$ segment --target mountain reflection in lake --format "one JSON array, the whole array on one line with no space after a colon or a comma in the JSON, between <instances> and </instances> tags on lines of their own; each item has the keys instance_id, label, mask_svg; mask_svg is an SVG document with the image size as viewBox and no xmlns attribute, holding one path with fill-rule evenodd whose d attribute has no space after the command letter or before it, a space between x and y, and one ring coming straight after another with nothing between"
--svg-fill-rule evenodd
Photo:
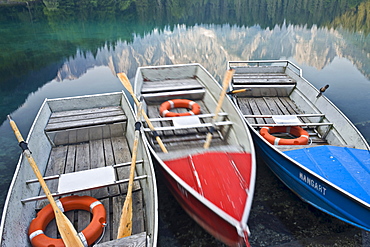
<instances>
[{"instance_id":1,"label":"mountain reflection in lake","mask_svg":"<svg viewBox=\"0 0 370 247\"><path fill-rule=\"evenodd\" d=\"M303 0L289 1L285 0L239 1L182 1L178 0L144 1L83 0L77 1L46 0L22 5L0 5L0 121L0 208L2 209L6 195L20 152L6 118L6 114L11 114L18 124L22 133L26 135L44 98L51 98L117 91L124 89L114 74L125 71L132 81L138 66L198 62L221 82L228 60L273 59L290 59L303 69L303 75L318 88L329 83L331 88L325 93L354 123L369 141L370 137L370 36L370 1L352 0ZM259 162L255 197L249 223L251 232L250 241L253 246L370 246L369 235L358 229L341 222L302 202L279 181L264 164ZM188 217L167 190L159 174L160 224L159 246L223 246Z\"/></svg>"}]
</instances>

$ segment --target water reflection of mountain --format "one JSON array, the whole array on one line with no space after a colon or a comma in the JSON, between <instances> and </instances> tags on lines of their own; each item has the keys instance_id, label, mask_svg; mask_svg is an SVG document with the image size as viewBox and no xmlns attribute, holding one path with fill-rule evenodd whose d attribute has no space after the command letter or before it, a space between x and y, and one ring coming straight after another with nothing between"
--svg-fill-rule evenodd
<instances>
[{"instance_id":1,"label":"water reflection of mountain","mask_svg":"<svg viewBox=\"0 0 370 247\"><path fill-rule=\"evenodd\" d=\"M27 74L27 70L41 69L50 63L75 55L77 50L87 53L96 54L105 44L113 44L118 40L132 41L132 34L144 36L157 30L165 33L167 27L175 28L181 23L189 28L196 27L201 23L211 25L217 24L222 25L226 23L234 27L250 30L260 26L259 37L270 42L258 41L258 36L248 33L251 37L244 37L240 42L254 38L250 53L243 51L240 56L247 56L261 49L280 50L280 43L284 49L281 53L294 53L291 49L298 49L295 53L301 52L302 59L308 56L304 54L311 51L321 53L313 42L318 40L315 36L315 32L342 27L349 34L344 36L351 49L364 49L357 54L370 54L369 44L370 10L370 0L335 0L331 1L317 0L265 0L225 1L221 0L191 1L169 0L154 1L138 0L119 1L109 0L96 1L90 0L45 0L31 4L6 7L0 5L0 19L2 34L0 38L2 54L0 58L0 77L7 79L20 73ZM274 36L280 34L291 40L284 40L282 36L280 42L272 42L268 38L269 32ZM326 56L332 51L324 50L324 58L319 58L314 65L318 67L323 67L316 64L329 61ZM307 32L301 36L295 37L291 36L300 27ZM305 42L300 48L294 44L300 42L299 37ZM349 60L362 61L361 58L354 57ZM294 47L289 47L288 42L292 42ZM366 68L359 62L359 67ZM260 56L253 57L264 57L262 51ZM17 33L23 34L21 39ZM273 59L275 54L268 56ZM366 76L370 73L363 71ZM255 47L261 43L262 47ZM335 46L331 45L333 49L337 50ZM285 34L282 30L290 32ZM267 44L271 47L265 48Z\"/></svg>"},{"instance_id":2,"label":"water reflection of mountain","mask_svg":"<svg viewBox=\"0 0 370 247\"><path fill-rule=\"evenodd\" d=\"M226 65L226 61L231 60L265 59L294 58L297 62L315 67L320 70L328 64L336 57L344 57L356 64L363 74L369 78L370 72L368 54L351 43L347 31L313 27L309 29L305 27L285 24L281 27L277 26L272 29L263 29L259 26L247 27L241 27L226 25L197 25L193 27L188 27L179 25L172 29L166 29L161 32L155 31L142 37L135 37L131 43L117 42L114 49L107 47L99 49L95 56L89 55L77 54L60 69L58 75L60 80L79 77L90 67L102 65L107 65L111 67L113 73L120 71L128 71L129 75L133 76L137 66L198 62L202 64L214 75L222 75L225 68L219 65ZM85 64L84 68L78 68L81 63Z\"/></svg>"},{"instance_id":3,"label":"water reflection of mountain","mask_svg":"<svg viewBox=\"0 0 370 247\"><path fill-rule=\"evenodd\" d=\"M75 78L86 72L89 67L100 65L109 65L113 71L128 71L132 76L138 65L190 62L200 62L210 69L214 75L219 75L224 68L213 68L225 63L229 59L268 59L284 57L293 57L298 61L321 69L336 56L349 58L369 79L370 37L369 33L370 21L370 1L352 0L297 0L225 1L221 0L189 1L171 0L149 1L144 0L126 1L104 0L100 1L84 0L52 0L16 6L0 6L0 88L3 95L18 95L19 87L30 87L28 80L29 74L36 74L48 67L68 60L54 77L59 78ZM43 72L33 81L34 87L45 84ZM83 63L79 64L79 58Z\"/></svg>"}]
</instances>

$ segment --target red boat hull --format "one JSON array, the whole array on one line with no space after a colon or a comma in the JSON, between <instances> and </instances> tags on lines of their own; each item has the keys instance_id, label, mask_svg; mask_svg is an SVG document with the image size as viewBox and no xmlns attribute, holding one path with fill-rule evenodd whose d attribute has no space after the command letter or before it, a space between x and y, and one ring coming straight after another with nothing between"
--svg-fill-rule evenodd
<instances>
[{"instance_id":1,"label":"red boat hull","mask_svg":"<svg viewBox=\"0 0 370 247\"><path fill-rule=\"evenodd\" d=\"M213 236L229 246L240 246L249 245L246 231L243 236L239 236L236 226L226 220L226 219L214 211L214 205L229 217L234 219L234 224L242 225L243 216L245 216L245 211L250 209L246 205L248 198L248 191L250 184L252 162L251 155L247 153L235 153L209 152L172 160L164 161L165 165L183 181L197 192L201 196L197 198L183 186L163 167L161 167L168 186L174 196L186 212L200 225ZM212 204L213 209L208 205Z\"/></svg>"}]
</instances>

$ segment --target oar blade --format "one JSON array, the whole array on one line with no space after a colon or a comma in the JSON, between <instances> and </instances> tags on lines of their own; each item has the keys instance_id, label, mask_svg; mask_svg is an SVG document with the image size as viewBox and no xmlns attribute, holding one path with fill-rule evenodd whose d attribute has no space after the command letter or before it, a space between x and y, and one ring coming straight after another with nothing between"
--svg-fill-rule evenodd
<instances>
[{"instance_id":1,"label":"oar blade","mask_svg":"<svg viewBox=\"0 0 370 247\"><path fill-rule=\"evenodd\" d=\"M127 195L127 197L122 208L120 223L118 230L117 237L117 239L129 236L131 236L132 232L132 215L133 217L132 208L132 201L131 194L129 199Z\"/></svg>"},{"instance_id":2,"label":"oar blade","mask_svg":"<svg viewBox=\"0 0 370 247\"><path fill-rule=\"evenodd\" d=\"M129 92L131 94L133 94L133 89L131 84L126 74L124 73L117 73L117 75L120 80L124 86Z\"/></svg>"},{"instance_id":3,"label":"oar blade","mask_svg":"<svg viewBox=\"0 0 370 247\"><path fill-rule=\"evenodd\" d=\"M72 224L69 220L62 212L58 210L56 211L55 212L55 217L58 229L64 243L67 247L82 247L86 246L81 242L81 240L79 237L77 232Z\"/></svg>"}]
</instances>

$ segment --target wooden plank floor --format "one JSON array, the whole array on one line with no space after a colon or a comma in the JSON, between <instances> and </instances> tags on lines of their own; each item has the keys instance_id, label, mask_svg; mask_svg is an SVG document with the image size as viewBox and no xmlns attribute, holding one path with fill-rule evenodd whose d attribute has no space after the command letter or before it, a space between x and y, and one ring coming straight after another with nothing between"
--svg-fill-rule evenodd
<instances>
[{"instance_id":1,"label":"wooden plank floor","mask_svg":"<svg viewBox=\"0 0 370 247\"><path fill-rule=\"evenodd\" d=\"M299 109L295 103L288 97L238 97L238 103L241 110L244 115L293 115L304 114ZM327 144L324 140L320 138L314 128L308 128L304 130L306 130L310 135L312 142L318 144ZM272 124L275 122L270 118L245 118L251 124ZM301 120L307 124L311 121L307 118L303 117Z\"/></svg>"},{"instance_id":2,"label":"wooden plank floor","mask_svg":"<svg viewBox=\"0 0 370 247\"><path fill-rule=\"evenodd\" d=\"M95 140L78 144L59 146L52 149L45 175L46 176L67 173L117 164L131 161L131 154L124 136ZM127 184L123 184L79 193L76 195L88 195L99 199L105 207L107 214L107 227L102 242L108 241L116 238L123 202L126 198ZM139 233L144 231L144 218L142 194L139 182L135 181L133 189L133 224L133 234ZM82 231L90 222L91 216L89 212L78 210L65 213L74 224L78 232ZM130 168L128 165L117 169L117 180L128 179ZM47 226L46 235L54 238L58 237L56 228L55 219ZM52 192L57 191L57 181L48 181L47 184ZM49 202L45 200L38 202L38 209L40 209Z\"/></svg>"}]
</instances>

